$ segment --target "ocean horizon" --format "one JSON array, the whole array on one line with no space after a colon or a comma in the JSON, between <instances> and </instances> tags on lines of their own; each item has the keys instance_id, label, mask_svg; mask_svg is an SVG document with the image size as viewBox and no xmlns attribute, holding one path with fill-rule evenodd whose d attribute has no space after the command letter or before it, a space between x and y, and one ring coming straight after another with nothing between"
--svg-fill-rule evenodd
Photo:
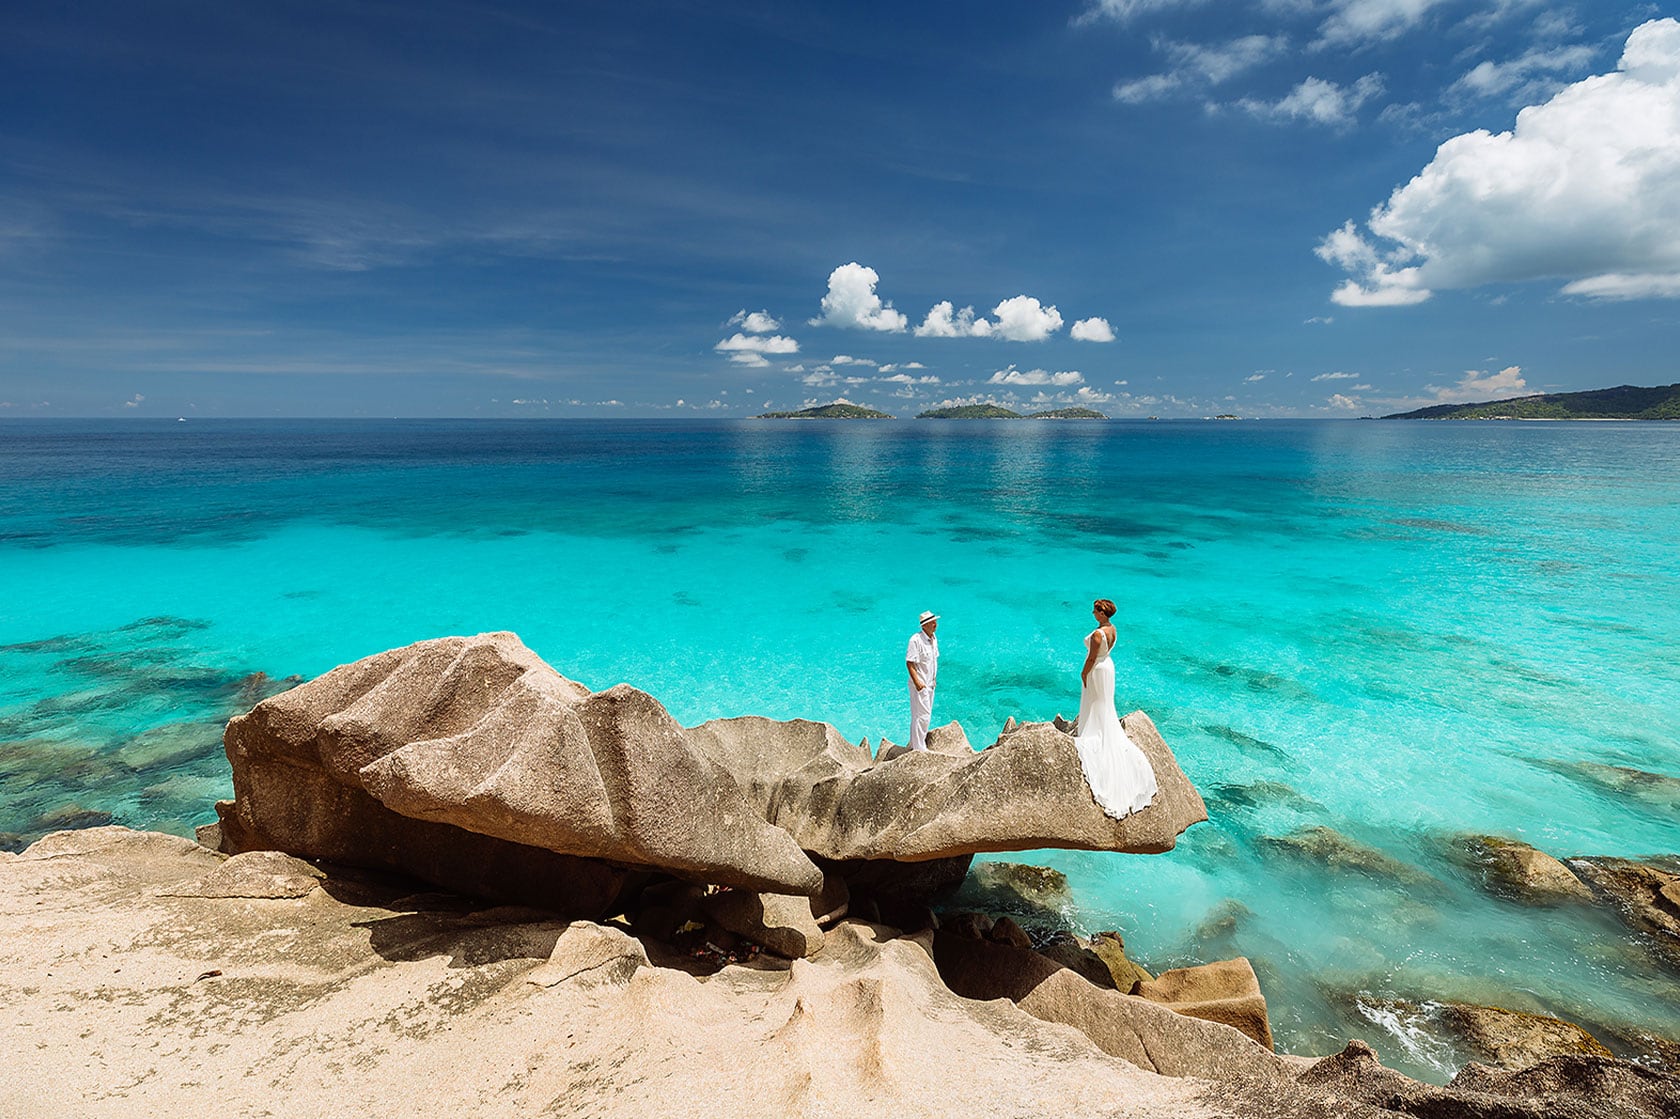
<instances>
[{"instance_id":1,"label":"ocean horizon","mask_svg":"<svg viewBox=\"0 0 1680 1119\"><path fill-rule=\"evenodd\" d=\"M1117 705L1149 713L1210 809L1173 852L1155 856L1057 851L995 857L1055 867L1069 875L1074 928L1123 932L1129 954L1152 970L1247 955L1261 978L1280 1050L1320 1054L1367 1035L1391 1066L1439 1082L1462 1061L1407 1016L1436 999L1550 1013L1619 1039L1644 1031L1680 1040L1680 981L1598 907L1534 908L1489 895L1465 860L1464 836L1518 838L1556 857L1680 853L1680 609L1673 544L1680 536L1680 426L1646 422L1450 423L1339 420L811 421L668 419L5 419L0 429L0 832L13 847L48 828L108 821L189 835L232 790L220 725L267 694L364 656L425 638L510 629L561 673L598 690L625 681L652 694L686 725L739 713L830 721L850 740L903 741L909 729L901 653L922 609L942 614L936 725L956 719L979 748L1008 720L1074 714L1091 599L1117 602Z\"/></svg>"}]
</instances>

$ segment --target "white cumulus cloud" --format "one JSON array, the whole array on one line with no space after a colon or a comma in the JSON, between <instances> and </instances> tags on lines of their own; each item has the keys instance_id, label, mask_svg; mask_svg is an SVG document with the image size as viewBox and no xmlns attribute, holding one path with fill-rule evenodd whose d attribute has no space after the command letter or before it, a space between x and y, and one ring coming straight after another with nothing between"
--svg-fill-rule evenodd
<instances>
[{"instance_id":1,"label":"white cumulus cloud","mask_svg":"<svg viewBox=\"0 0 1680 1119\"><path fill-rule=\"evenodd\" d=\"M993 309L997 336L1016 341L1040 341L1062 327L1063 319L1055 306L1043 306L1038 299L1023 294L1003 301Z\"/></svg>"},{"instance_id":2,"label":"white cumulus cloud","mask_svg":"<svg viewBox=\"0 0 1680 1119\"><path fill-rule=\"evenodd\" d=\"M1255 373L1245 378L1245 383L1253 383L1265 380L1266 374L1262 373Z\"/></svg>"},{"instance_id":3,"label":"white cumulus cloud","mask_svg":"<svg viewBox=\"0 0 1680 1119\"><path fill-rule=\"evenodd\" d=\"M973 306L967 306L956 312L951 301L940 301L930 308L922 323L914 329L914 335L922 337L987 337L993 332L994 324L984 319L977 319Z\"/></svg>"},{"instance_id":4,"label":"white cumulus cloud","mask_svg":"<svg viewBox=\"0 0 1680 1119\"><path fill-rule=\"evenodd\" d=\"M890 302L884 302L876 292L880 277L875 270L854 261L834 269L828 280L828 290L821 301L822 315L809 321L813 325L825 325L885 332L900 332L906 329L907 317L893 308Z\"/></svg>"},{"instance_id":5,"label":"white cumulus cloud","mask_svg":"<svg viewBox=\"0 0 1680 1119\"><path fill-rule=\"evenodd\" d=\"M1565 280L1564 293L1606 299L1680 296L1680 21L1671 18L1648 21L1629 34L1617 71L1573 83L1544 103L1521 110L1511 132L1492 134L1480 129L1443 142L1428 166L1373 211L1363 229L1350 222L1321 241L1316 255L1351 274L1331 297L1345 306L1389 306L1420 302L1440 290L1553 278Z\"/></svg>"},{"instance_id":6,"label":"white cumulus cloud","mask_svg":"<svg viewBox=\"0 0 1680 1119\"><path fill-rule=\"evenodd\" d=\"M1002 301L992 309L993 320L977 317L972 306L956 311L951 301L941 301L932 307L914 333L922 337L990 337L1015 341L1042 341L1061 328L1064 320L1055 306L1045 306L1035 297L1020 295Z\"/></svg>"},{"instance_id":7,"label":"white cumulus cloud","mask_svg":"<svg viewBox=\"0 0 1680 1119\"><path fill-rule=\"evenodd\" d=\"M1068 386L1082 384L1084 379L1079 371L1063 371L1053 372L1041 369L1022 371L1011 365L1005 369L994 372L987 383L992 384L1027 386L1038 385Z\"/></svg>"},{"instance_id":8,"label":"white cumulus cloud","mask_svg":"<svg viewBox=\"0 0 1680 1119\"><path fill-rule=\"evenodd\" d=\"M1104 317L1092 317L1076 321L1070 329L1070 337L1075 340L1102 343L1114 342L1115 337L1112 327Z\"/></svg>"},{"instance_id":9,"label":"white cumulus cloud","mask_svg":"<svg viewBox=\"0 0 1680 1119\"><path fill-rule=\"evenodd\" d=\"M717 343L714 348L718 352L728 353L733 352L770 353L781 354L798 352L799 344L794 338L778 335L763 336L757 335L750 336L738 332L732 336Z\"/></svg>"},{"instance_id":10,"label":"white cumulus cloud","mask_svg":"<svg viewBox=\"0 0 1680 1119\"><path fill-rule=\"evenodd\" d=\"M766 311L747 312L743 309L727 320L725 326L739 326L748 333L768 334L780 329L780 322Z\"/></svg>"}]
</instances>

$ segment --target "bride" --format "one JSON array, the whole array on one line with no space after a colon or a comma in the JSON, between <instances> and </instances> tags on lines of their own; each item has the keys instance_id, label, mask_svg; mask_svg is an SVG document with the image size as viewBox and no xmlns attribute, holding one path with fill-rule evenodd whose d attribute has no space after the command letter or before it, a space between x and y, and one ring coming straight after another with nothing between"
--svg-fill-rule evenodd
<instances>
[{"instance_id":1,"label":"bride","mask_svg":"<svg viewBox=\"0 0 1680 1119\"><path fill-rule=\"evenodd\" d=\"M1111 600L1099 599L1092 606L1097 628L1086 637L1087 655L1081 673L1082 689L1075 741L1084 773L1097 804L1110 816L1119 819L1148 806L1154 800L1158 786L1148 759L1126 735L1116 711L1114 698L1115 674L1110 655L1117 635L1111 620L1117 608Z\"/></svg>"}]
</instances>

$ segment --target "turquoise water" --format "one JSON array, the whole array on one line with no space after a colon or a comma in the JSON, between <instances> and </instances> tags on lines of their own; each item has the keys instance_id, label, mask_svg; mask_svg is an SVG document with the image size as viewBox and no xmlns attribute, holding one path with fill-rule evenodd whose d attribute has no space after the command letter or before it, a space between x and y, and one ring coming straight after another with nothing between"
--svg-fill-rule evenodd
<instances>
[{"instance_id":1,"label":"turquoise water","mask_svg":"<svg viewBox=\"0 0 1680 1119\"><path fill-rule=\"evenodd\" d=\"M1613 920L1592 910L1529 909L1485 896L1451 853L1459 832L1517 836L1555 855L1680 853L1680 784L1616 782L1612 765L1680 779L1680 424L1211 423L315 422L10 422L0 422L0 821L14 846L56 819L190 830L230 788L218 724L273 689L389 647L444 634L510 629L565 674L599 689L626 680L655 694L684 723L746 712L827 719L852 738L906 737L902 649L921 609L942 613L938 723L959 718L976 745L991 741L1004 719L1073 714L1091 598L1119 603L1118 703L1152 714L1213 815L1166 857L1056 852L1033 857L1070 873L1081 927L1121 929L1134 956L1154 969L1241 953L1256 961L1282 1048L1319 1053L1365 1035L1391 1064L1439 1079L1454 1062L1372 1007L1381 1000L1449 997L1551 1012L1609 1031L1631 1022L1680 1039L1680 978L1659 969ZM1339 867L1275 841L1321 824L1405 867Z\"/></svg>"}]
</instances>

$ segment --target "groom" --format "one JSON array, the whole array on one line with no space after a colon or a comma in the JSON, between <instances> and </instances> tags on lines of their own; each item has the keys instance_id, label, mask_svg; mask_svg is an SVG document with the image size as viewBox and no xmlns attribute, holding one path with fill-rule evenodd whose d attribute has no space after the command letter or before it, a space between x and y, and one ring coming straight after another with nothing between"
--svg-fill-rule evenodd
<instances>
[{"instance_id":1,"label":"groom","mask_svg":"<svg viewBox=\"0 0 1680 1119\"><path fill-rule=\"evenodd\" d=\"M940 616L925 610L920 616L920 629L910 638L906 655L911 713L911 729L908 749L920 751L927 751L927 740L936 683L939 650L935 633Z\"/></svg>"}]
</instances>

